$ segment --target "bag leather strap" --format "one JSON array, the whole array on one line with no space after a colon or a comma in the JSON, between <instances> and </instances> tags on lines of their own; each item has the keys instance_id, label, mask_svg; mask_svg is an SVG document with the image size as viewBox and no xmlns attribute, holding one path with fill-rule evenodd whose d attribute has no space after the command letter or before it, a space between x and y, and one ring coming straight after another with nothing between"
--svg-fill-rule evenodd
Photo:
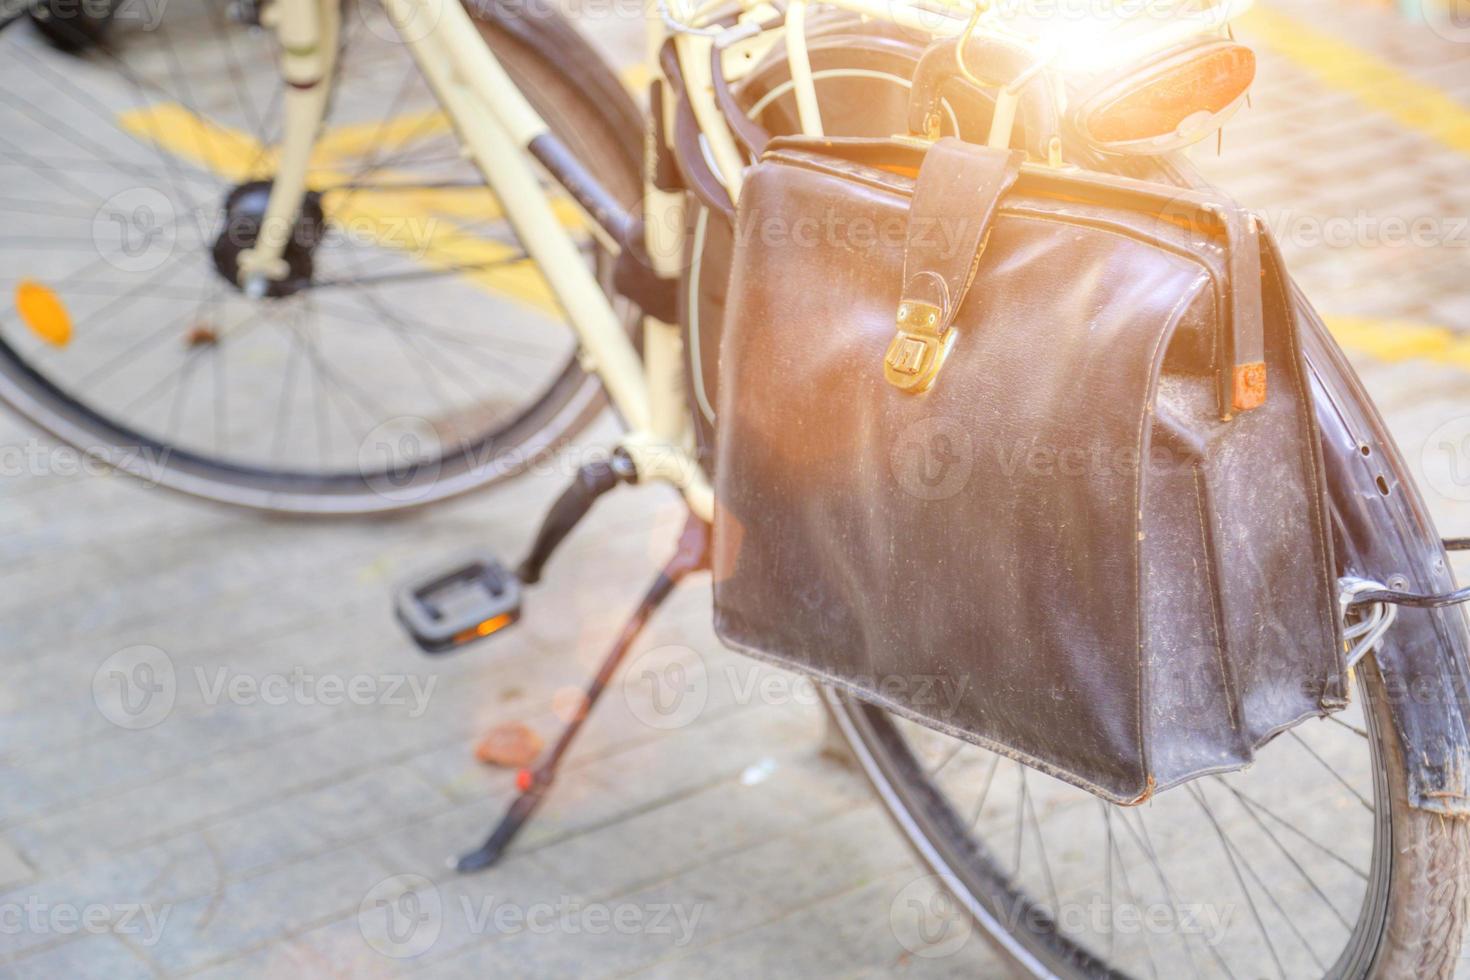
<instances>
[{"instance_id":1,"label":"bag leather strap","mask_svg":"<svg viewBox=\"0 0 1470 980\"><path fill-rule=\"evenodd\" d=\"M1024 152L978 146L947 137L930 147L921 166L910 206L901 299L897 315L897 333L884 359L885 378L900 390L917 393L930 387L954 342L953 324L976 275L983 250L1002 197L1017 181Z\"/></svg>"},{"instance_id":2,"label":"bag leather strap","mask_svg":"<svg viewBox=\"0 0 1470 980\"><path fill-rule=\"evenodd\" d=\"M771 141L771 134L749 117L739 104L730 85L724 69L723 49L714 44L711 48L711 76L713 92L717 103L737 143L753 158L758 159Z\"/></svg>"},{"instance_id":3,"label":"bag leather strap","mask_svg":"<svg viewBox=\"0 0 1470 980\"><path fill-rule=\"evenodd\" d=\"M1264 404L1267 394L1264 336L1264 317L1262 293L1262 266L1258 224L1253 214L1238 207L1231 207L1225 212L1230 269L1229 349L1226 360L1231 366L1228 401L1222 396L1222 403L1228 404L1233 411L1248 411Z\"/></svg>"}]
</instances>

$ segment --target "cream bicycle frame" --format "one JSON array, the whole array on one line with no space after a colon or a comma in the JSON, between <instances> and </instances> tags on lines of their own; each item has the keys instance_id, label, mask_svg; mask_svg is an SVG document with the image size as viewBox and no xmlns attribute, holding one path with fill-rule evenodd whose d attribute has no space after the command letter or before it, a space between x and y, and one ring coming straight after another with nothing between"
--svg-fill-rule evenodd
<instances>
[{"instance_id":1,"label":"cream bicycle frame","mask_svg":"<svg viewBox=\"0 0 1470 980\"><path fill-rule=\"evenodd\" d=\"M713 490L694 457L691 418L684 399L682 341L677 326L645 317L643 358L639 357L613 307L542 188L531 145L550 131L488 47L459 0L385 0L384 8L457 131L467 156L478 166L530 258L536 262L576 333L583 367L598 376L629 430L621 445L632 457L641 480L663 480L680 489L694 513L707 520L713 515ZM282 42L281 72L287 84L280 162L260 239L240 260L245 290L262 295L268 279L284 275L282 254L306 189L308 162L328 104L340 29L340 0L274 0L265 20ZM744 0L740 26L723 31L699 27L697 10L679 21L662 0L647 15L650 69L659 72L658 52L672 33L694 112L716 167L733 199L738 197L746 164L713 96L710 68L712 52L717 44L724 56L749 44L770 46L776 40L758 27L773 11L763 0ZM830 5L938 37L958 35L969 28L1016 38L991 16L972 24L968 11L929 10L904 0L826 0ZM677 276L682 253L683 196L649 186L644 196L648 251L661 275ZM1121 63L1220 25L1248 6L1249 0L1235 0L1205 13L1171 18L1167 24L1109 48L1108 57ZM821 134L820 113L802 32L807 0L792 0L787 11L788 49L801 124L812 136ZM1006 122L992 129L991 142L1008 143L1015 96L1002 91L995 114ZM1038 66L1057 54L1045 45L1037 45ZM672 104L653 109L671 115Z\"/></svg>"}]
</instances>

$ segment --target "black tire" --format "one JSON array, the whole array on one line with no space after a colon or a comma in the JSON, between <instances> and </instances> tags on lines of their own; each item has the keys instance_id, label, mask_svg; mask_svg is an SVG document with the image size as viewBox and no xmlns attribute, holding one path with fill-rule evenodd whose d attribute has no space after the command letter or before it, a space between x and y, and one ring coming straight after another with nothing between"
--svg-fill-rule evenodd
<instances>
[{"instance_id":1,"label":"black tire","mask_svg":"<svg viewBox=\"0 0 1470 980\"><path fill-rule=\"evenodd\" d=\"M1389 899L1377 954L1368 976L1385 978L1408 977L1452 977L1460 955L1470 899L1470 827L1464 819L1452 819L1412 807L1406 797L1402 746L1396 743L1384 751L1388 784L1392 793L1392 845L1395 854L1388 887ZM1394 732L1385 699L1379 698L1380 731ZM1382 678L1371 662L1366 667L1382 689Z\"/></svg>"}]
</instances>

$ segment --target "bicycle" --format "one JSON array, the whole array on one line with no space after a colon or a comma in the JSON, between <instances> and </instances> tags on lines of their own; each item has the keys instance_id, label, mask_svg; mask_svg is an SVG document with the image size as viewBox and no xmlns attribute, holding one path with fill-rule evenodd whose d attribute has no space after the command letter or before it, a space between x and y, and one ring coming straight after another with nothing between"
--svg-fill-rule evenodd
<instances>
[{"instance_id":1,"label":"bicycle","mask_svg":"<svg viewBox=\"0 0 1470 980\"><path fill-rule=\"evenodd\" d=\"M1469 680L1467 623L1453 605L1412 610L1392 619L1381 605L1356 619L1356 707L1289 733L1263 751L1250 772L1210 778L1159 796L1142 809L1114 807L984 751L828 691L827 702L839 729L891 815L961 907L1021 971L1042 977L1136 973L1398 976L1445 973L1454 965L1466 913L1462 881L1470 865L1461 705ZM498 605L474 610L462 634L443 636L445 649L496 633L514 622L518 585L533 585L556 546L594 501L619 483L668 482L683 494L693 517L677 556L654 586L594 681L569 731L537 770L521 774L521 797L486 848L467 857L466 869L493 862L547 789L563 751L641 625L678 581L703 566L703 529L715 506L698 450L709 400L685 351L698 347L697 299L667 317L644 316L640 331L618 316L600 277L559 218L539 178L547 172L598 230L588 233L614 264L621 254L657 274L640 278L625 265L623 283L645 310L671 311L666 289L695 272L711 234L711 211L736 197L749 155L719 99L712 67L719 58L751 103L741 109L772 124L779 119L800 132L839 132L843 85L865 82L902 90L905 49L969 30L1004 32L1006 26L965 12L842 0L830 5L863 17L848 32L808 46L808 6L660 8L649 19L655 59L653 154L641 192L621 196L607 187L605 169L557 138L466 10L446 4L425 31L420 0L389 7L439 100L574 327L589 367L630 431L611 460L584 469L585 476L554 509L530 556L511 576L488 559L463 575L438 576L416 587L481 589ZM1303 338L1311 366L1331 488L1339 572L1346 579L1385 569L1398 602L1411 590L1443 594L1452 584L1443 548L1391 439L1349 367L1319 322ZM255 239L231 267L244 295L286 290L299 227L298 211L311 207L304 166L320 121L338 25L331 3L282 5L275 27L286 54L282 71L301 87L286 96L286 139ZM1228 19L1216 12L1143 33L1115 51L1120 59L1167 42L1169 37L1215 29ZM1155 156L1125 164L1186 185L1193 178L1181 160ZM7 398L36 397L44 378L2 372ZM1009 139L1004 92L985 107L985 127ZM1214 910L1219 932L1185 928L1185 912ZM1157 932L1120 922L1119 909L1163 917ZM641 198L642 213L630 215L618 202ZM268 507L289 498L260 487ZM852 38L868 30L878 40L861 48ZM1098 905L1102 920L1072 914Z\"/></svg>"}]
</instances>

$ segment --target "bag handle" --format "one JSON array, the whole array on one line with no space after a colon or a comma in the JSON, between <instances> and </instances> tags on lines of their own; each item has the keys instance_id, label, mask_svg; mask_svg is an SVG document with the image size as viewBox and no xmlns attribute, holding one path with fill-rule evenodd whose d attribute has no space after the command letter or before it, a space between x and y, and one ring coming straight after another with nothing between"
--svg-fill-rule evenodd
<instances>
[{"instance_id":1,"label":"bag handle","mask_svg":"<svg viewBox=\"0 0 1470 980\"><path fill-rule=\"evenodd\" d=\"M1015 184L1024 155L1021 151L992 149L946 137L930 147L921 165L910 205L901 299L897 314L897 332L884 358L885 380L901 390L918 394L932 385L954 342L953 324L973 282L1001 197Z\"/></svg>"},{"instance_id":2,"label":"bag handle","mask_svg":"<svg viewBox=\"0 0 1470 980\"><path fill-rule=\"evenodd\" d=\"M888 352L884 375L900 389L918 392L930 386L952 339L949 331L974 271L968 260L977 260L1000 197L1015 184L1020 192L1152 215L1161 223L1180 226L1199 238L1188 246L1173 246L1181 255L1214 243L1223 248L1226 264L1221 301L1224 322L1217 339L1220 418L1258 408L1267 398L1262 289L1261 227L1253 214L1219 192L1158 184L1110 174L1029 166L1018 178L1008 170L1021 162L1019 152L992 149L947 138L929 146L897 140L777 137L771 142L764 159L780 158L805 166L812 159L837 159L901 173L918 173L910 213L921 219L910 227L903 298L930 296L944 281L952 299L947 320L939 317L944 305L938 303L932 331L925 311L917 321L911 308ZM951 168L974 167L978 176L986 159L1004 174L993 191L979 192L983 176L941 192L932 179ZM936 253L923 247L925 225L931 234L947 232L953 248ZM914 274L930 270L935 274L909 287ZM962 266L967 276L953 271Z\"/></svg>"}]
</instances>

